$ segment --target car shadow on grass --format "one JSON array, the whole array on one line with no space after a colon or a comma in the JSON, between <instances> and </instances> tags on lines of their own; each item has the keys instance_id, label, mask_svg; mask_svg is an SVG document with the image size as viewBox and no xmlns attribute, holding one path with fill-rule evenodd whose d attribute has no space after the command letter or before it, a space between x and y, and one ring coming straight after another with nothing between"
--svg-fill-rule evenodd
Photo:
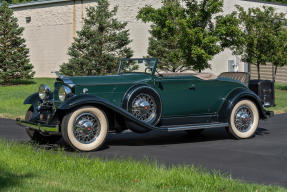
<instances>
[{"instance_id":1,"label":"car shadow on grass","mask_svg":"<svg viewBox=\"0 0 287 192\"><path fill-rule=\"evenodd\" d=\"M6 164L1 163L0 166L0 191L5 190L3 189L8 189L12 187L17 187L21 185L22 185L24 179L25 180L33 177L35 176L31 173L23 174L17 174L10 172L7 168L7 166L3 166Z\"/></svg>"}]
</instances>

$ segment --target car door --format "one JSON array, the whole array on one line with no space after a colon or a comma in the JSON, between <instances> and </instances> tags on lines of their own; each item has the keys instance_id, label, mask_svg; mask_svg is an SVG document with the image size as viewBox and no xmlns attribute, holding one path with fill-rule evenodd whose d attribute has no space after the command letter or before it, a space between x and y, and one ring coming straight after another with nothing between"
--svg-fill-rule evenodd
<instances>
[{"instance_id":1,"label":"car door","mask_svg":"<svg viewBox=\"0 0 287 192\"><path fill-rule=\"evenodd\" d=\"M173 76L169 77L157 77L156 82L156 87L161 96L163 112L162 117L186 116L201 115L205 114L209 114L213 112L210 107L211 104L210 101L206 100L206 94L211 96L207 89L206 90L206 86L207 85L203 86L201 80L193 76Z\"/></svg>"}]
</instances>

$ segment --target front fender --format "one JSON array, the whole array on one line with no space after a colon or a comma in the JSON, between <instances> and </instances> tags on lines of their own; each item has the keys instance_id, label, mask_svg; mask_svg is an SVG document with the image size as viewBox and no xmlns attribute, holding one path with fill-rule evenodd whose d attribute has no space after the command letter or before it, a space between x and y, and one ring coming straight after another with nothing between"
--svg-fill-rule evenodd
<instances>
[{"instance_id":1,"label":"front fender","mask_svg":"<svg viewBox=\"0 0 287 192\"><path fill-rule=\"evenodd\" d=\"M37 92L29 96L25 99L24 104L32 104L32 105L38 102L39 101L39 97Z\"/></svg>"},{"instance_id":2,"label":"front fender","mask_svg":"<svg viewBox=\"0 0 287 192\"><path fill-rule=\"evenodd\" d=\"M142 121L141 121L133 116L132 114L120 107L115 105L112 103L102 98L95 95L87 94L84 95L80 95L74 96L68 99L57 107L58 112L59 111L70 111L85 105L95 105L101 107L105 109L108 109L118 114L131 122L136 125L146 129L151 130L157 128Z\"/></svg>"},{"instance_id":3,"label":"front fender","mask_svg":"<svg viewBox=\"0 0 287 192\"><path fill-rule=\"evenodd\" d=\"M239 101L243 99L248 99L254 102L256 105L258 109L260 116L261 119L266 119L267 117L267 115L265 109L263 108L263 104L261 100L254 92L247 88L244 88L240 87L242 88L237 88L233 90L229 93L219 111L219 121L226 122L228 122L234 105Z\"/></svg>"}]
</instances>

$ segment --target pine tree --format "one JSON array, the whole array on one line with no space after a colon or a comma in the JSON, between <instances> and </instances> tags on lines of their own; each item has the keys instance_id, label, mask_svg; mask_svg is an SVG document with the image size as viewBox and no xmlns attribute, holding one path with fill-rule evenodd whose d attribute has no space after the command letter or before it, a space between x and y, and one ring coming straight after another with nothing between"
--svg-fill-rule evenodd
<instances>
[{"instance_id":1,"label":"pine tree","mask_svg":"<svg viewBox=\"0 0 287 192\"><path fill-rule=\"evenodd\" d=\"M109 4L107 0L99 0L97 7L90 7L86 9L87 13L87 17L84 20L83 28L78 32L73 44L69 49L68 54L70 58L68 63L64 63L61 67L60 72L66 75L98 75L114 73L117 71L118 62L120 58L128 58L132 56L133 52L128 46L131 41L129 38L129 31L125 29L127 22L121 22L116 19L117 7L115 7L109 12Z\"/></svg>"},{"instance_id":2,"label":"pine tree","mask_svg":"<svg viewBox=\"0 0 287 192\"><path fill-rule=\"evenodd\" d=\"M8 7L8 3L4 1L0 8L0 80L6 83L12 80L21 79L31 79L34 74L33 70L33 66L30 62L29 57L29 49L26 47L24 38L22 36L24 29L23 27L19 27L17 20L13 15L13 10Z\"/></svg>"}]
</instances>

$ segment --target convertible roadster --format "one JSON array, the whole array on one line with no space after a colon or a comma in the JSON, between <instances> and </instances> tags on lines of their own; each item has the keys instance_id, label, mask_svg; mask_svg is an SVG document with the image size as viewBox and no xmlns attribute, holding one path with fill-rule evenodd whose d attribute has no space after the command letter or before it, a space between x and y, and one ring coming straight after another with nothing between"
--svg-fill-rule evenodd
<instances>
[{"instance_id":1,"label":"convertible roadster","mask_svg":"<svg viewBox=\"0 0 287 192\"><path fill-rule=\"evenodd\" d=\"M46 85L41 85L38 92L33 94L26 99L23 103L30 105L24 120L17 119L18 124L25 128L31 139L36 141L47 140L62 136L66 143L75 149L81 151L90 151L99 149L104 143L108 133L119 133L127 129L139 133L143 133L154 130L171 131L184 131L191 132L220 127L224 127L237 139L251 138L255 133L260 119L265 119L273 113L265 110L262 102L257 95L248 88L248 79L241 81L224 77L217 77L208 73L164 73L157 70L157 59L148 58L146 59L121 59L117 74L104 76L80 76L68 77L58 74L53 91Z\"/></svg>"}]
</instances>

